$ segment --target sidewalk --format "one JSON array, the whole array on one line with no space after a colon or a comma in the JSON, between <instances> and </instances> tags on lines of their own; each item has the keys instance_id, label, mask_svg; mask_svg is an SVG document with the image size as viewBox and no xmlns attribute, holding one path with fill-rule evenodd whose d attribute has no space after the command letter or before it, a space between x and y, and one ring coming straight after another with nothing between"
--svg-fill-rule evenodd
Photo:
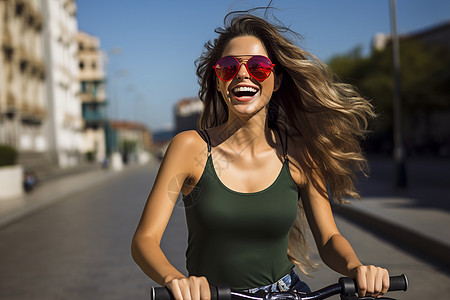
<instances>
[{"instance_id":1,"label":"sidewalk","mask_svg":"<svg viewBox=\"0 0 450 300\"><path fill-rule=\"evenodd\" d=\"M421 257L433 260L436 264L450 271L450 160L438 159L411 159L407 164L408 187L404 189L393 188L393 162L386 158L369 158L371 168L370 179L361 178L358 187L362 196L362 200L351 200L349 204L345 204L335 208L335 212L349 219L399 243Z\"/></svg>"},{"instance_id":2,"label":"sidewalk","mask_svg":"<svg viewBox=\"0 0 450 300\"><path fill-rule=\"evenodd\" d=\"M49 206L77 194L78 192L88 190L104 183L111 179L125 174L129 171L142 165L132 164L124 167L122 171L116 171L109 169L103 169L98 165L84 166L63 170L49 179L38 184L33 191L29 193L25 193L21 196L16 198L0 201L0 229Z\"/></svg>"}]
</instances>

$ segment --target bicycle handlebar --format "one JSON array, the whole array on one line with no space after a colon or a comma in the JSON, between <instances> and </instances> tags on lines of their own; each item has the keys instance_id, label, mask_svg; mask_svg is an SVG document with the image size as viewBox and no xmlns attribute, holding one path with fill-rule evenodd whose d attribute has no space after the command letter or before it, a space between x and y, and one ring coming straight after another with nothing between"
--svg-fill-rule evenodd
<instances>
[{"instance_id":1,"label":"bicycle handlebar","mask_svg":"<svg viewBox=\"0 0 450 300\"><path fill-rule=\"evenodd\" d=\"M395 276L391 276L390 279L390 285L388 291L406 291L408 287L408 281L406 275L402 274L403 275ZM346 294L352 294L357 293L358 289L357 287L356 280L346 277L342 277L339 279L339 283L342 289L341 293Z\"/></svg>"},{"instance_id":2,"label":"bicycle handlebar","mask_svg":"<svg viewBox=\"0 0 450 300\"><path fill-rule=\"evenodd\" d=\"M231 290L230 288L220 285L210 287L211 293L211 300L273 300L286 299L297 300L313 300L324 299L332 296L338 294L350 296L354 296L357 292L356 280L346 277L341 277L338 283L331 285L319 290L306 294L292 291L282 292L268 292L248 293ZM390 286L388 291L406 291L408 287L408 281L406 276L404 274L390 277ZM174 298L170 291L165 287L152 287L150 298L152 300L174 300Z\"/></svg>"}]
</instances>

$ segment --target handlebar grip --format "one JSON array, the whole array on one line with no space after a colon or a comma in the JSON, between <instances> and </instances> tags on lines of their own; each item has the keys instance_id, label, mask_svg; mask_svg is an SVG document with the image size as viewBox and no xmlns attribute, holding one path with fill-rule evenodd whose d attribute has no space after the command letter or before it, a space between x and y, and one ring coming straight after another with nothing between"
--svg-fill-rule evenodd
<instances>
[{"instance_id":1,"label":"handlebar grip","mask_svg":"<svg viewBox=\"0 0 450 300\"><path fill-rule=\"evenodd\" d=\"M174 298L172 294L167 287L151 287L150 295L150 299L153 300L174 300Z\"/></svg>"},{"instance_id":2,"label":"handlebar grip","mask_svg":"<svg viewBox=\"0 0 450 300\"><path fill-rule=\"evenodd\" d=\"M388 291L406 291L408 287L408 280L406 276L407 275L402 274L398 276L391 276L390 279L390 286Z\"/></svg>"},{"instance_id":3,"label":"handlebar grip","mask_svg":"<svg viewBox=\"0 0 450 300\"><path fill-rule=\"evenodd\" d=\"M401 290L406 291L408 287L408 281L406 275L402 274L403 275L395 276L390 276L390 286L388 290L389 291L399 291ZM346 277L342 277L338 280L341 285L343 294L353 294L357 293L358 289L357 288L356 281L353 279Z\"/></svg>"},{"instance_id":4,"label":"handlebar grip","mask_svg":"<svg viewBox=\"0 0 450 300\"><path fill-rule=\"evenodd\" d=\"M210 284L211 300L231 300L231 291L229 287L223 285L211 286ZM164 287L152 287L151 290L150 295L150 299L153 300L174 300L173 294L172 294L168 288Z\"/></svg>"},{"instance_id":5,"label":"handlebar grip","mask_svg":"<svg viewBox=\"0 0 450 300\"><path fill-rule=\"evenodd\" d=\"M228 286L218 284L220 285L214 286L216 287L210 286L211 294L211 300L231 300L231 290ZM214 295L215 293L216 295L216 296Z\"/></svg>"}]
</instances>

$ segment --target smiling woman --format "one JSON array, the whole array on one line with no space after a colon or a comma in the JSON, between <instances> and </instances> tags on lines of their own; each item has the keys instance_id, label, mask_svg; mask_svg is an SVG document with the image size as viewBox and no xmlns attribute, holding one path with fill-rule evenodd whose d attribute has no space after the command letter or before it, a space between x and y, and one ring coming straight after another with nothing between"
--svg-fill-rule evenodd
<instances>
[{"instance_id":1,"label":"smiling woman","mask_svg":"<svg viewBox=\"0 0 450 300\"><path fill-rule=\"evenodd\" d=\"M337 82L326 66L312 55L297 47L282 34L290 31L249 13L231 13L226 18L225 28L217 29L218 37L206 44L206 49L197 62L197 73L200 84L199 95L205 106L199 121L199 131L183 131L173 139L167 151L133 239L132 250L133 257L147 275L157 282L168 287L177 300L209 299L209 284L228 284L231 288L255 291L261 289L274 291L291 289L308 292L309 288L293 270L295 264L305 273L315 265L308 259L304 225L309 224L322 259L330 268L358 280L360 295L380 295L388 291L389 277L386 269L362 264L347 241L339 232L335 224L330 205L330 197L339 202L346 196L358 197L353 182L355 171L364 170L365 162L358 141L365 136L368 121L374 116L370 103L358 95L352 86ZM186 256L188 276L183 275L170 264L158 246L180 191L183 195L189 234Z\"/></svg>"},{"instance_id":2,"label":"smiling woman","mask_svg":"<svg viewBox=\"0 0 450 300\"><path fill-rule=\"evenodd\" d=\"M279 87L279 80L275 81L275 77L272 71L275 66L268 57L264 46L259 39L251 35L243 35L231 39L223 51L222 56L213 67L217 76L216 80L217 88L230 109L234 110L235 113L252 113L252 110L260 111L269 102L273 92ZM246 107L242 104L248 104Z\"/></svg>"}]
</instances>

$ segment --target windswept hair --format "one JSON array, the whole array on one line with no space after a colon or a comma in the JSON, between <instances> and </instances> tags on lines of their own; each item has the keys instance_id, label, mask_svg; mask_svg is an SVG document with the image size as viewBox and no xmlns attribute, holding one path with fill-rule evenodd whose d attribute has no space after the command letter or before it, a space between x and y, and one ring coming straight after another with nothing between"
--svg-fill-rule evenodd
<instances>
[{"instance_id":1,"label":"windswept hair","mask_svg":"<svg viewBox=\"0 0 450 300\"><path fill-rule=\"evenodd\" d=\"M200 86L199 97L204 103L204 110L199 120L199 128L204 129L215 127L227 121L228 113L226 104L216 89L216 80L213 66L220 57L227 43L235 37L247 35L257 37L263 44L271 61L275 64L275 72L277 76L283 75L281 86L272 96L268 110L269 125L287 131L292 141L299 141L295 151L298 156L299 168L313 185L326 197L342 203L345 197L360 198L354 184L356 180L356 171L361 171L365 174L367 162L362 153L360 142L366 136L369 122L375 115L370 102L360 96L353 86L340 82L324 63L312 55L298 47L286 35L299 36L285 26L273 24L248 12L229 13L224 19L225 27L215 29L218 36L214 41L210 41L205 44L205 50L196 62L198 79ZM304 232L305 219L301 201L299 201L299 208L296 222L290 232L288 256L305 273L314 266L307 256L307 244ZM323 179L327 184L329 191L319 184L319 179Z\"/></svg>"}]
</instances>

